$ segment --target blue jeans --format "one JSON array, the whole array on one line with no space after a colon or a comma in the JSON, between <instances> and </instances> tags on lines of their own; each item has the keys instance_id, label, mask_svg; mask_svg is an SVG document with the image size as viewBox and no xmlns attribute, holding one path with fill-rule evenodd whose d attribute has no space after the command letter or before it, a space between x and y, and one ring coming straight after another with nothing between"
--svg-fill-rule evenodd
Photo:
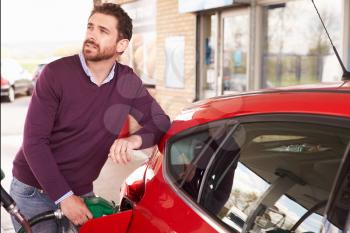
<instances>
[{"instance_id":1,"label":"blue jeans","mask_svg":"<svg viewBox=\"0 0 350 233\"><path fill-rule=\"evenodd\" d=\"M10 194L16 203L20 211L26 218L28 220L36 215L46 211L56 210L60 207L53 202L45 193L38 189L29 185L25 184L18 180L14 177L11 184L10 190ZM32 227L33 233L47 233L70 232L74 232L74 230L68 228L72 228L72 224L68 220L67 218L64 218L60 220L55 219L41 222L37 224ZM16 233L21 226L12 216L12 222L14 226ZM83 197L94 196L93 192L83 195Z\"/></svg>"}]
</instances>

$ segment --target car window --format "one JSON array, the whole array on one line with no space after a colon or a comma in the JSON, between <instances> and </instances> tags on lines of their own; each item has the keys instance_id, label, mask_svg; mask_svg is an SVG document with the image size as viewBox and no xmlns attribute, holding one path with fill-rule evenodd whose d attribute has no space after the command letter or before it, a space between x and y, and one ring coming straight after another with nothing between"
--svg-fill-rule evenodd
<instances>
[{"instance_id":1,"label":"car window","mask_svg":"<svg viewBox=\"0 0 350 233\"><path fill-rule=\"evenodd\" d=\"M240 146L237 166L229 167L228 162L217 156L208 173L207 178L203 184L204 189L200 204L234 230L239 231L246 230L254 232L281 230L290 230L311 208L318 207L301 222L295 232L320 232L323 212L328 199L333 182L350 136L350 130L317 124L282 122L265 122L263 123L249 123L241 124L231 139L233 144L244 139ZM241 219L245 221L244 227L240 227L233 221L223 221L230 213L233 207L244 213ZM226 202L222 208L213 213L210 205L225 196ZM220 188L221 183L231 187L230 191ZM230 192L226 196L224 192ZM222 172L229 168L227 172Z\"/></svg>"},{"instance_id":2,"label":"car window","mask_svg":"<svg viewBox=\"0 0 350 233\"><path fill-rule=\"evenodd\" d=\"M216 126L214 127L209 127L193 134L178 139L170 146L170 162L169 167L170 173L177 186L184 190L187 195L194 200L197 200L202 179L212 156L223 141L228 131L234 132L232 126L227 127L225 126ZM226 148L233 151L239 147L231 148ZM223 154L223 150L219 152Z\"/></svg>"},{"instance_id":3,"label":"car window","mask_svg":"<svg viewBox=\"0 0 350 233\"><path fill-rule=\"evenodd\" d=\"M320 232L325 208L343 155L350 138L350 129L317 123L282 122L264 122L242 123L227 127L223 126L186 135L174 141L170 146L170 159L168 165L169 171L175 183L182 191L186 195L190 197L205 211L224 226L235 232L260 232L264 231L277 232L282 230L300 232Z\"/></svg>"}]
</instances>

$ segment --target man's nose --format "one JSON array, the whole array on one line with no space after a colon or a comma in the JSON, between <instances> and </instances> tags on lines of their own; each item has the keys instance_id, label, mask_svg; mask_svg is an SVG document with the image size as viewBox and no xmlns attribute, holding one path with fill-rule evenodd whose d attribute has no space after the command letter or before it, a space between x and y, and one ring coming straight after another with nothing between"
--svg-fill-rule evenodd
<instances>
[{"instance_id":1,"label":"man's nose","mask_svg":"<svg viewBox=\"0 0 350 233\"><path fill-rule=\"evenodd\" d=\"M87 39L89 39L93 41L96 41L97 35L96 30L94 29L90 29L92 30L88 30L86 35L87 37Z\"/></svg>"}]
</instances>

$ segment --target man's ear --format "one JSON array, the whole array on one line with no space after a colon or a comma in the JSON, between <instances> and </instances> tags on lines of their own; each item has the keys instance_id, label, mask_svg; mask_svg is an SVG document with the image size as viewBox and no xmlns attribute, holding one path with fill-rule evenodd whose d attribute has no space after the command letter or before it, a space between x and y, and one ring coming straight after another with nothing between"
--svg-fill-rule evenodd
<instances>
[{"instance_id":1,"label":"man's ear","mask_svg":"<svg viewBox=\"0 0 350 233\"><path fill-rule=\"evenodd\" d=\"M120 54L121 54L127 49L129 42L129 40L127 39L122 39L117 42L116 52Z\"/></svg>"}]
</instances>

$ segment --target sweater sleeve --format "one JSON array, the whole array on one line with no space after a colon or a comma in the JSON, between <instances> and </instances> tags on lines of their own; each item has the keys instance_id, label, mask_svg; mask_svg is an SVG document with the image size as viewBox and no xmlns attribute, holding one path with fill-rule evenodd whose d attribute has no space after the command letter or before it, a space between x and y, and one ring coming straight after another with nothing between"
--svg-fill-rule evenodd
<instances>
[{"instance_id":1,"label":"sweater sleeve","mask_svg":"<svg viewBox=\"0 0 350 233\"><path fill-rule=\"evenodd\" d=\"M148 148L158 143L162 137L170 127L170 121L169 117L165 113L160 106L156 101L149 93L142 83L142 82L137 76L137 92L132 104L130 113L138 122L142 127L142 128L132 134L141 136L142 140L142 144L140 149Z\"/></svg>"},{"instance_id":2,"label":"sweater sleeve","mask_svg":"<svg viewBox=\"0 0 350 233\"><path fill-rule=\"evenodd\" d=\"M59 106L61 93L61 89L54 77L54 74L50 65L47 65L37 81L35 89L28 110L24 128L23 147L24 156L30 167L34 175L43 189L54 202L71 190L71 189L67 182L61 173L56 162L53 154L50 148L50 137L51 133Z\"/></svg>"}]
</instances>

